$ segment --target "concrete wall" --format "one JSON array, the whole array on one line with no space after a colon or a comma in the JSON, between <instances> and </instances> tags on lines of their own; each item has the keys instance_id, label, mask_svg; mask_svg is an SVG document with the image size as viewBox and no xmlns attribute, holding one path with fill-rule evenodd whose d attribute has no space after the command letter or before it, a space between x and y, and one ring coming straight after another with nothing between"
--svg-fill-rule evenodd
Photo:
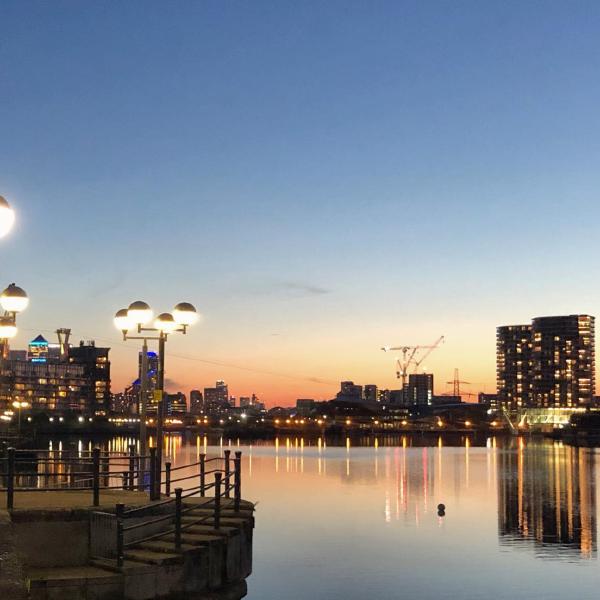
<instances>
[{"instance_id":1,"label":"concrete wall","mask_svg":"<svg viewBox=\"0 0 600 600\"><path fill-rule=\"evenodd\" d=\"M86 565L89 561L89 515L88 511L55 510L51 511L30 511L19 513L13 515L13 527L17 552L22 556L27 566L31 568L71 566Z\"/></svg>"},{"instance_id":2,"label":"concrete wall","mask_svg":"<svg viewBox=\"0 0 600 600\"><path fill-rule=\"evenodd\" d=\"M22 563L21 557L17 551L13 526L8 512L3 510L0 513L0 598L15 600L19 600L27 598L27 593L25 584L24 567Z\"/></svg>"}]
</instances>

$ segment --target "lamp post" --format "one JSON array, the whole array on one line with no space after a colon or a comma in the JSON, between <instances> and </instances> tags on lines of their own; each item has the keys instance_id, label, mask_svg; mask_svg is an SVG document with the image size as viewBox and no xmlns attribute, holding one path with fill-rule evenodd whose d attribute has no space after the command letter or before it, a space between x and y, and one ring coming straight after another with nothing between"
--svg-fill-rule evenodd
<instances>
[{"instance_id":1,"label":"lamp post","mask_svg":"<svg viewBox=\"0 0 600 600\"><path fill-rule=\"evenodd\" d=\"M12 406L18 410L18 432L20 436L21 430L21 409L23 408L27 408L31 405L28 402L24 401L14 401L12 405Z\"/></svg>"},{"instance_id":2,"label":"lamp post","mask_svg":"<svg viewBox=\"0 0 600 600\"><path fill-rule=\"evenodd\" d=\"M164 390L165 345L169 335L175 333L187 334L187 328L198 321L198 313L192 304L183 301L175 306L172 313L162 313L154 320L153 327L146 326L152 321L153 311L145 301L135 301L126 309L119 310L114 317L115 326L122 332L124 340L143 340L142 353L140 387L140 455L145 457L147 452L146 437L147 365L147 340L158 340L158 363L157 384L155 392L155 397L157 401L157 420L156 467L157 473L155 478L157 489L153 491L153 497L158 497L160 493L163 438L164 414L163 396ZM139 335L129 335L130 330L135 332ZM157 335L146 335L147 331Z\"/></svg>"},{"instance_id":3,"label":"lamp post","mask_svg":"<svg viewBox=\"0 0 600 600\"><path fill-rule=\"evenodd\" d=\"M9 340L15 337L17 333L17 329L16 322L17 314L25 310L29 303L29 299L25 291L21 288L12 283L0 294L0 305L3 310L3 314L0 314L0 381L4 380L4 361L8 358L9 346ZM6 403L10 401L10 390L8 390L6 396ZM1 223L2 206L0 202L0 221ZM20 409L19 411L19 434L20 432Z\"/></svg>"}]
</instances>

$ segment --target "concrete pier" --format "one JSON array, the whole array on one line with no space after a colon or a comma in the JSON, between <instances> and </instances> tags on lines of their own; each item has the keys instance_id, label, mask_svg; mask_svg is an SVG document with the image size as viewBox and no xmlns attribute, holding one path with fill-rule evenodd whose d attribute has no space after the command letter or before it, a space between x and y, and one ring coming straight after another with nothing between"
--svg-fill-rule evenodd
<instances>
[{"instance_id":1,"label":"concrete pier","mask_svg":"<svg viewBox=\"0 0 600 600\"><path fill-rule=\"evenodd\" d=\"M250 575L252 567L252 536L254 524L254 506L242 499L239 512L234 510L233 500L222 498L220 525L216 530L212 510L206 498L186 498L183 505L188 510L182 520L181 543L177 549L175 534L126 545L122 567L114 559L93 556L91 540L91 514L96 513L114 514L116 503L123 503L129 508L148 505L148 494L133 491L111 490L103 493L101 506L91 508L89 492L81 491L18 492L18 507L10 511L0 510L0 592L4 598L40 600L151 600L159 598L195 598L199 600L237 600L246 594L245 579ZM162 505L157 501L155 515L172 509L172 504ZM205 516L201 525L196 522Z\"/></svg>"}]
</instances>

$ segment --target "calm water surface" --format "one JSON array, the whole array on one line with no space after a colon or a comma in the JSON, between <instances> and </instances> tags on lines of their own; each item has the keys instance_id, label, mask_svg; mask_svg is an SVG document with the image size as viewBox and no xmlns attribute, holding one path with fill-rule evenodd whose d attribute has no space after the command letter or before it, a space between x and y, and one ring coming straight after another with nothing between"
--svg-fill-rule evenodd
<instances>
[{"instance_id":1,"label":"calm water surface","mask_svg":"<svg viewBox=\"0 0 600 600\"><path fill-rule=\"evenodd\" d=\"M369 440L357 447L349 440L341 445L283 437L275 443L230 446L243 451L243 498L257 502L253 575L248 579L249 600L402 598L441 599L521 598L532 599L597 598L600 576L597 552L596 452L547 441L530 441L523 439L484 439L479 447L465 439L454 442L460 446L447 446L442 438L414 439L407 437L391 440ZM194 459L200 451L218 454L229 445L211 445L203 438L185 441L175 436L167 443L175 465ZM437 516L438 503L446 504L445 517Z\"/></svg>"}]
</instances>

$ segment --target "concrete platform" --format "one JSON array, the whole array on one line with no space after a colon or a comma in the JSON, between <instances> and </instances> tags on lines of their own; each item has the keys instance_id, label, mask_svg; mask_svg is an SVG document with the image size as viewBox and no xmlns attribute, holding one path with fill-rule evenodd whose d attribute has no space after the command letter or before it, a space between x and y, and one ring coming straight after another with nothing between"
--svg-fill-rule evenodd
<instances>
[{"instance_id":1,"label":"concrete platform","mask_svg":"<svg viewBox=\"0 0 600 600\"><path fill-rule=\"evenodd\" d=\"M17 489L14 496L14 511L29 510L67 509L89 508L93 506L93 499L91 490L40 491L21 491ZM114 509L116 503L123 503L131 507L144 505L149 503L149 495L145 492L122 490L101 490L100 497L100 505L97 510ZM0 510L6 508L6 492L0 492Z\"/></svg>"}]
</instances>

